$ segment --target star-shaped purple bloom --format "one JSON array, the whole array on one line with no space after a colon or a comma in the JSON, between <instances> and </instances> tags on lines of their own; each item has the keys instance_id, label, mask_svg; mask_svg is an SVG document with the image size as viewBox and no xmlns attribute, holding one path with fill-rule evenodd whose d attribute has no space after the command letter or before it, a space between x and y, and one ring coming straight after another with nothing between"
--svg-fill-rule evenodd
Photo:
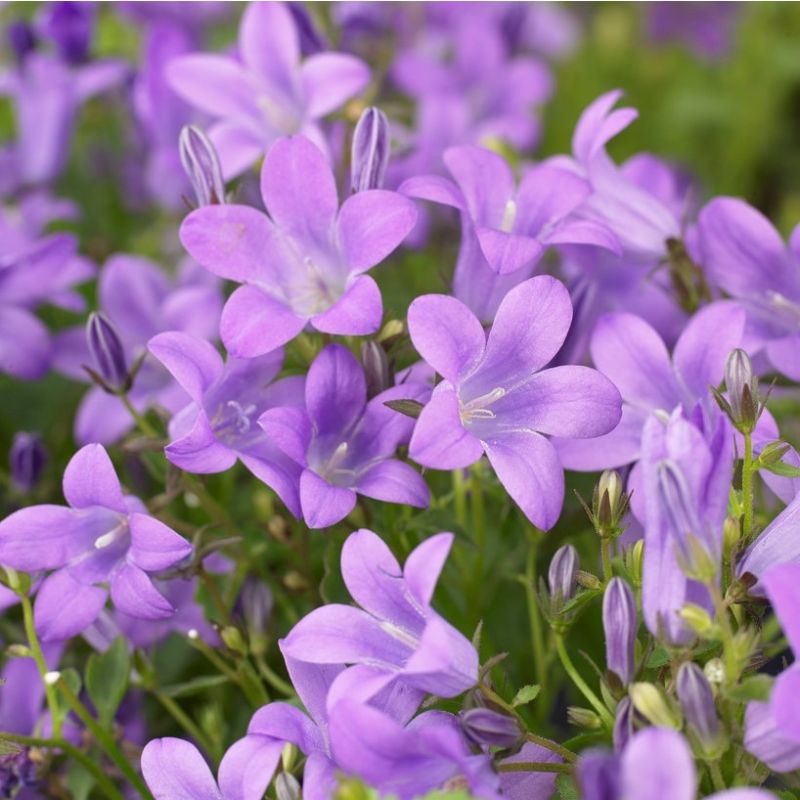
<instances>
[{"instance_id":1,"label":"star-shaped purple bloom","mask_svg":"<svg viewBox=\"0 0 800 800\"><path fill-rule=\"evenodd\" d=\"M68 506L38 505L21 509L0 522L0 564L24 571L53 570L37 591L34 611L37 629L44 641L73 637L91 624L104 606L109 590L98 584L109 584L111 598L117 608L127 614L144 619L160 619L173 614L173 606L154 588L150 574L169 568L188 556L193 548L186 540L163 523L147 514L144 505L135 497L124 495L110 458L100 444L90 444L78 451L70 461L64 473L63 490Z\"/></svg>"},{"instance_id":2,"label":"star-shaped purple bloom","mask_svg":"<svg viewBox=\"0 0 800 800\"><path fill-rule=\"evenodd\" d=\"M248 359L230 358L225 364L216 349L205 340L180 332L169 332L155 336L148 344L149 350L168 370L192 401L174 416L170 424L171 443L165 449L166 456L175 465L189 472L205 474L229 470L238 458L257 477L272 488L296 517L300 515L300 498L298 492L301 468L271 442L258 425L259 417L269 408L279 406L288 411L302 403L304 379L298 376L275 380L282 366L283 352L279 349L258 358Z\"/></svg>"},{"instance_id":3,"label":"star-shaped purple bloom","mask_svg":"<svg viewBox=\"0 0 800 800\"><path fill-rule=\"evenodd\" d=\"M410 306L408 316L409 333L418 352L443 378L419 417L410 444L410 456L422 465L440 469L465 469L486 453L502 484L532 522L543 530L552 527L560 514L564 490L563 471L555 449L546 436L597 437L612 430L620 420L621 398L613 384L596 370L574 365L543 369L562 346L573 314L567 289L558 281L546 275L529 279L510 291L501 303L488 337L472 312L456 298L439 295L420 296Z\"/></svg>"},{"instance_id":4,"label":"star-shaped purple bloom","mask_svg":"<svg viewBox=\"0 0 800 800\"><path fill-rule=\"evenodd\" d=\"M264 412L259 421L269 440L297 465L299 475L299 499L303 517L310 528L323 528L334 524L351 513L359 493L383 501L426 507L429 500L427 485L413 467L395 458L396 449L409 441L414 420L387 408L386 401L400 399L425 400L431 391L424 384L406 383L387 389L368 401L366 380L363 369L351 352L341 345L329 345L321 351L310 367L305 384L305 407L273 408Z\"/></svg>"},{"instance_id":5,"label":"star-shaped purple bloom","mask_svg":"<svg viewBox=\"0 0 800 800\"><path fill-rule=\"evenodd\" d=\"M261 174L261 191L269 216L251 207L231 204L206 206L191 213L181 227L181 241L196 261L217 275L246 284L234 291L223 312L219 334L229 352L240 357L253 357L267 353L293 339L308 323L321 332L345 335L361 335L375 332L380 325L383 304L376 282L364 273L387 257L413 228L417 215L411 200L391 191L371 190L353 194L339 207L334 175L321 151L302 135L279 140L268 152Z\"/></svg>"},{"instance_id":6,"label":"star-shaped purple bloom","mask_svg":"<svg viewBox=\"0 0 800 800\"><path fill-rule=\"evenodd\" d=\"M285 4L274 2L252 2L247 7L240 23L238 45L240 60L221 55L199 54L180 57L168 65L168 78L174 88L184 99L221 120L208 132L219 153L226 179L234 177L251 165L281 136L302 133L326 149L326 142L317 121L366 88L371 72L365 63L351 55L339 53L319 53L301 61L300 44L297 26L293 16Z\"/></svg>"},{"instance_id":7,"label":"star-shaped purple bloom","mask_svg":"<svg viewBox=\"0 0 800 800\"><path fill-rule=\"evenodd\" d=\"M402 569L379 535L363 528L346 539L341 555L342 577L352 597L362 607L332 604L315 609L295 625L280 645L286 659L313 664L363 664L376 668L416 690L446 697L458 695L475 684L478 676L478 655L471 643L433 610L430 604L435 586L452 544L453 534L442 533L427 539L411 553Z\"/></svg>"}]
</instances>

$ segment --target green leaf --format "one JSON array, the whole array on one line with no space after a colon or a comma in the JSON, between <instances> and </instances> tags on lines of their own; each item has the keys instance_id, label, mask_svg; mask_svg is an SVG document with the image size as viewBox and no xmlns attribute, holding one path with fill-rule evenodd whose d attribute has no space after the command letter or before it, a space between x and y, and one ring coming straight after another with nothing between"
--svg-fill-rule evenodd
<instances>
[{"instance_id":1,"label":"green leaf","mask_svg":"<svg viewBox=\"0 0 800 800\"><path fill-rule=\"evenodd\" d=\"M424 405L418 401L410 399L399 399L397 400L384 401L384 405L395 411L415 419L419 417Z\"/></svg>"},{"instance_id":2,"label":"green leaf","mask_svg":"<svg viewBox=\"0 0 800 800\"><path fill-rule=\"evenodd\" d=\"M573 778L564 774L560 774L556 780L556 789L558 793L559 800L579 800L580 796L577 786Z\"/></svg>"},{"instance_id":3,"label":"green leaf","mask_svg":"<svg viewBox=\"0 0 800 800\"><path fill-rule=\"evenodd\" d=\"M86 800L88 799L95 784L94 776L82 765L76 762L71 762L67 776L67 782L72 800Z\"/></svg>"},{"instance_id":4,"label":"green leaf","mask_svg":"<svg viewBox=\"0 0 800 800\"><path fill-rule=\"evenodd\" d=\"M747 678L737 685L730 688L726 691L726 695L731 699L740 702L758 701L763 702L768 700L771 692L774 679L773 677L765 674L758 674Z\"/></svg>"},{"instance_id":5,"label":"green leaf","mask_svg":"<svg viewBox=\"0 0 800 800\"><path fill-rule=\"evenodd\" d=\"M19 745L15 743L5 739L0 736L0 756L10 755L14 754L18 752L22 749Z\"/></svg>"},{"instance_id":6,"label":"green leaf","mask_svg":"<svg viewBox=\"0 0 800 800\"><path fill-rule=\"evenodd\" d=\"M121 636L116 638L110 647L104 653L91 655L88 660L85 675L87 692L97 710L100 723L105 727L110 725L127 689L130 671L130 656L126 640Z\"/></svg>"},{"instance_id":7,"label":"green leaf","mask_svg":"<svg viewBox=\"0 0 800 800\"><path fill-rule=\"evenodd\" d=\"M534 700L539 694L541 687L538 685L526 685L518 690L511 704L514 707L526 704Z\"/></svg>"},{"instance_id":8,"label":"green leaf","mask_svg":"<svg viewBox=\"0 0 800 800\"><path fill-rule=\"evenodd\" d=\"M188 696L212 688L225 684L230 680L226 675L218 675L199 676L183 683L162 687L160 693L172 698L178 698Z\"/></svg>"},{"instance_id":9,"label":"green leaf","mask_svg":"<svg viewBox=\"0 0 800 800\"><path fill-rule=\"evenodd\" d=\"M794 478L800 477L800 468L787 464L784 462L780 461L775 463L761 466L761 468L779 476Z\"/></svg>"}]
</instances>

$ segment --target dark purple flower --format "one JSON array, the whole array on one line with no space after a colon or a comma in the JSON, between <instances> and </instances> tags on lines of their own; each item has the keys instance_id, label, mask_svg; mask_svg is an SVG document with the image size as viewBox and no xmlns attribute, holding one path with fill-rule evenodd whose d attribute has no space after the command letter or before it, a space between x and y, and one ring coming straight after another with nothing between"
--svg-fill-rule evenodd
<instances>
[{"instance_id":1,"label":"dark purple flower","mask_svg":"<svg viewBox=\"0 0 800 800\"><path fill-rule=\"evenodd\" d=\"M89 2L52 2L45 5L39 24L39 32L53 42L61 59L68 64L77 65L87 62L94 24L95 12L94 4Z\"/></svg>"},{"instance_id":2,"label":"dark purple flower","mask_svg":"<svg viewBox=\"0 0 800 800\"><path fill-rule=\"evenodd\" d=\"M419 296L408 309L409 333L418 352L443 377L418 419L410 444L410 457L425 466L441 469L461 469L477 461L485 452L506 489L534 524L547 530L558 520L563 500L563 471L556 452L547 435L593 438L613 429L619 421L621 401L616 387L596 371L578 365L543 369L562 346L572 315L568 293L561 283L547 275L527 280L509 292L501 303L488 337L472 312L456 298L440 295Z\"/></svg>"},{"instance_id":3,"label":"dark purple flower","mask_svg":"<svg viewBox=\"0 0 800 800\"><path fill-rule=\"evenodd\" d=\"M187 333L169 332L158 335L148 342L149 351L172 375L192 401L173 417L169 429L172 440L165 450L166 457L178 467L190 472L206 474L229 470L238 458L254 475L272 488L295 516L301 515L299 485L301 468L266 436L258 424L259 417L271 407L294 408L302 404L304 379L298 376L275 380L282 366L284 352L277 350L254 359L229 358L226 364L211 343Z\"/></svg>"},{"instance_id":4,"label":"dark purple flower","mask_svg":"<svg viewBox=\"0 0 800 800\"><path fill-rule=\"evenodd\" d=\"M398 447L408 442L414 423L412 419L387 407L385 402L399 399L424 400L431 393L426 385L407 383L387 389L368 401L364 371L354 356L342 345L327 345L310 366L305 385L305 407L273 408L265 411L257 420L269 440L297 465L299 475L299 499L303 517L310 528L324 528L345 518L354 508L358 494L387 502L401 503L419 507L427 507L429 495L426 483L413 467L395 458Z\"/></svg>"},{"instance_id":5,"label":"dark purple flower","mask_svg":"<svg viewBox=\"0 0 800 800\"><path fill-rule=\"evenodd\" d=\"M36 433L18 432L14 437L9 453L9 465L12 482L19 491L26 492L32 491L38 483L48 461L48 456L40 435Z\"/></svg>"},{"instance_id":6,"label":"dark purple flower","mask_svg":"<svg viewBox=\"0 0 800 800\"><path fill-rule=\"evenodd\" d=\"M743 9L736 2L697 2L689 4L667 0L647 4L647 31L653 42L662 43L673 41L683 41L698 55L714 59L724 57L730 50L736 23Z\"/></svg>"},{"instance_id":7,"label":"dark purple flower","mask_svg":"<svg viewBox=\"0 0 800 800\"><path fill-rule=\"evenodd\" d=\"M34 28L27 22L23 20L17 20L8 25L6 32L7 39L16 59L18 65L21 65L29 54L35 50L37 43L37 38Z\"/></svg>"},{"instance_id":8,"label":"dark purple flower","mask_svg":"<svg viewBox=\"0 0 800 800\"><path fill-rule=\"evenodd\" d=\"M301 62L299 35L295 18L283 3L253 2L248 4L240 24L238 46L241 61L222 55L195 54L181 57L168 66L168 77L176 92L186 100L219 120L208 133L219 154L226 180L235 177L268 151L273 143L282 136L301 132L325 149L326 142L317 122L367 86L371 74L366 64L351 55L327 52L311 56Z\"/></svg>"},{"instance_id":9,"label":"dark purple flower","mask_svg":"<svg viewBox=\"0 0 800 800\"><path fill-rule=\"evenodd\" d=\"M86 327L87 343L92 362L92 367L107 386L112 390L123 391L128 388L129 380L129 370L122 342L114 326L105 315L99 312L94 312L89 315Z\"/></svg>"},{"instance_id":10,"label":"dark purple flower","mask_svg":"<svg viewBox=\"0 0 800 800\"><path fill-rule=\"evenodd\" d=\"M34 611L38 631L44 641L66 639L82 631L98 616L110 591L99 584L110 584L111 598L118 609L132 616L147 619L158 619L171 615L174 609L154 587L150 574L173 566L191 553L191 545L163 523L147 514L143 504L136 498L124 495L110 459L101 445L93 444L80 449L70 461L64 473L63 490L69 506L35 505L16 512L0 522L0 563L24 571L52 570L37 592Z\"/></svg>"},{"instance_id":11,"label":"dark purple flower","mask_svg":"<svg viewBox=\"0 0 800 800\"><path fill-rule=\"evenodd\" d=\"M416 214L412 201L396 193L379 190L362 191L347 198L340 208L333 174L321 151L302 135L279 140L268 153L261 174L261 191L269 216L250 207L232 204L208 206L192 212L181 226L181 242L197 261L217 275L246 284L233 293L223 312L219 333L229 353L242 357L260 356L292 340L309 323L319 331L344 335L361 335L376 332L382 318L382 303L378 285L365 272L386 258L399 245L414 225Z\"/></svg>"}]
</instances>

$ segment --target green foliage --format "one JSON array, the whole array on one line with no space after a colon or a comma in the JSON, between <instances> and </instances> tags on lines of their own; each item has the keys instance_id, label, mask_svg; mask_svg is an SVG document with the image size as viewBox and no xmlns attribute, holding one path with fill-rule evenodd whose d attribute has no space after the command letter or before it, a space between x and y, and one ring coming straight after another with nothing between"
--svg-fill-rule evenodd
<instances>
[{"instance_id":1,"label":"green foliage","mask_svg":"<svg viewBox=\"0 0 800 800\"><path fill-rule=\"evenodd\" d=\"M104 726L109 726L124 696L128 686L130 670L130 659L127 640L119 635L104 653L92 653L88 658L85 675L86 689L93 704L97 711L99 721Z\"/></svg>"}]
</instances>

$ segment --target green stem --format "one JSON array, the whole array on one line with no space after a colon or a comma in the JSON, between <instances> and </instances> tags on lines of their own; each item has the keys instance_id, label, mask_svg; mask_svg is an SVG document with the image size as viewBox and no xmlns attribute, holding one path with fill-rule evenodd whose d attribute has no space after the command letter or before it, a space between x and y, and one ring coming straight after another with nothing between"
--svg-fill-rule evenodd
<instances>
[{"instance_id":1,"label":"green stem","mask_svg":"<svg viewBox=\"0 0 800 800\"><path fill-rule=\"evenodd\" d=\"M715 791L722 792L727 788L720 769L719 762L716 760L708 760L706 763L709 769Z\"/></svg>"},{"instance_id":2,"label":"green stem","mask_svg":"<svg viewBox=\"0 0 800 800\"><path fill-rule=\"evenodd\" d=\"M452 471L453 490L455 515L457 523L462 529L466 529L467 515L466 488L462 469L457 469Z\"/></svg>"},{"instance_id":3,"label":"green stem","mask_svg":"<svg viewBox=\"0 0 800 800\"><path fill-rule=\"evenodd\" d=\"M470 481L470 491L472 508L474 535L477 552L475 575L476 589L480 589L483 577L484 558L486 546L486 524L484 500L480 476L477 465L472 470Z\"/></svg>"},{"instance_id":4,"label":"green stem","mask_svg":"<svg viewBox=\"0 0 800 800\"><path fill-rule=\"evenodd\" d=\"M571 774L572 769L571 765L554 762L519 762L501 763L497 767L498 772L534 772Z\"/></svg>"},{"instance_id":5,"label":"green stem","mask_svg":"<svg viewBox=\"0 0 800 800\"><path fill-rule=\"evenodd\" d=\"M236 524L225 508L210 495L202 484L195 476L188 473L184 473L184 482L187 489L196 496L198 501L203 509L208 515L218 526L222 528L232 537L238 537L238 530Z\"/></svg>"},{"instance_id":6,"label":"green stem","mask_svg":"<svg viewBox=\"0 0 800 800\"><path fill-rule=\"evenodd\" d=\"M550 750L563 758L567 762L571 763L577 761L577 755L570 750L557 743L533 733L527 731L526 736L526 740Z\"/></svg>"},{"instance_id":7,"label":"green stem","mask_svg":"<svg viewBox=\"0 0 800 800\"><path fill-rule=\"evenodd\" d=\"M255 686L249 676L242 674L230 666L208 645L198 636L189 635L188 640L191 645L205 656L214 667L240 687L248 700L254 708L259 708L265 703L263 686Z\"/></svg>"},{"instance_id":8,"label":"green stem","mask_svg":"<svg viewBox=\"0 0 800 800\"><path fill-rule=\"evenodd\" d=\"M743 539L745 544L749 544L752 535L753 527L753 456L752 433L744 433L744 451L742 465L742 493L743 515Z\"/></svg>"},{"instance_id":9,"label":"green stem","mask_svg":"<svg viewBox=\"0 0 800 800\"><path fill-rule=\"evenodd\" d=\"M712 581L708 585L712 599L722 639L726 681L731 685L735 683L738 677L737 659L734 644L734 635L727 609L718 585Z\"/></svg>"},{"instance_id":10,"label":"green stem","mask_svg":"<svg viewBox=\"0 0 800 800\"><path fill-rule=\"evenodd\" d=\"M29 747L35 747L61 750L83 766L94 778L96 783L106 796L114 800L124 800L123 795L97 764L87 755L65 740L58 738L47 739L0 732L0 740L8 741Z\"/></svg>"},{"instance_id":11,"label":"green stem","mask_svg":"<svg viewBox=\"0 0 800 800\"><path fill-rule=\"evenodd\" d=\"M217 746L210 739L177 703L174 699L162 693L159 689L153 688L150 691L172 717L197 743L208 754L216 759L219 755Z\"/></svg>"},{"instance_id":12,"label":"green stem","mask_svg":"<svg viewBox=\"0 0 800 800\"><path fill-rule=\"evenodd\" d=\"M294 697L295 693L294 688L271 669L261 654L256 654L255 659L260 673L268 684L287 697Z\"/></svg>"},{"instance_id":13,"label":"green stem","mask_svg":"<svg viewBox=\"0 0 800 800\"><path fill-rule=\"evenodd\" d=\"M68 705L91 733L99 744L141 796L147 800L155 800L139 774L133 768L109 733L100 726L63 679L59 677L55 685Z\"/></svg>"},{"instance_id":14,"label":"green stem","mask_svg":"<svg viewBox=\"0 0 800 800\"><path fill-rule=\"evenodd\" d=\"M53 725L53 738L61 739L62 716L59 710L55 687L45 680L45 676L49 671L35 628L32 606L29 597L24 593L19 595L23 613L24 626L27 639L41 679L44 686L45 694Z\"/></svg>"},{"instance_id":15,"label":"green stem","mask_svg":"<svg viewBox=\"0 0 800 800\"><path fill-rule=\"evenodd\" d=\"M570 658L565 646L563 635L557 633L555 639L557 651L562 664L565 670L577 687L599 715L609 730L613 728L614 721L609 711L603 703L591 689L578 672Z\"/></svg>"},{"instance_id":16,"label":"green stem","mask_svg":"<svg viewBox=\"0 0 800 800\"><path fill-rule=\"evenodd\" d=\"M121 401L144 435L154 438L159 438L159 433L141 413L135 408L126 394L119 395Z\"/></svg>"},{"instance_id":17,"label":"green stem","mask_svg":"<svg viewBox=\"0 0 800 800\"><path fill-rule=\"evenodd\" d=\"M526 563L525 584L526 600L529 619L531 643L536 682L540 686L544 686L546 682L546 669L547 663L544 648L544 641L541 612L536 595L536 566L539 538L539 532L535 530L528 533L529 540Z\"/></svg>"},{"instance_id":18,"label":"green stem","mask_svg":"<svg viewBox=\"0 0 800 800\"><path fill-rule=\"evenodd\" d=\"M217 611L220 615L220 624L224 626L229 624L230 615L227 606L219 588L213 578L201 565L199 572L199 576L204 587L210 596Z\"/></svg>"},{"instance_id":19,"label":"green stem","mask_svg":"<svg viewBox=\"0 0 800 800\"><path fill-rule=\"evenodd\" d=\"M601 551L602 559L603 577L606 584L610 581L613 576L613 572L611 560L611 539L607 536L603 536L601 539Z\"/></svg>"}]
</instances>

